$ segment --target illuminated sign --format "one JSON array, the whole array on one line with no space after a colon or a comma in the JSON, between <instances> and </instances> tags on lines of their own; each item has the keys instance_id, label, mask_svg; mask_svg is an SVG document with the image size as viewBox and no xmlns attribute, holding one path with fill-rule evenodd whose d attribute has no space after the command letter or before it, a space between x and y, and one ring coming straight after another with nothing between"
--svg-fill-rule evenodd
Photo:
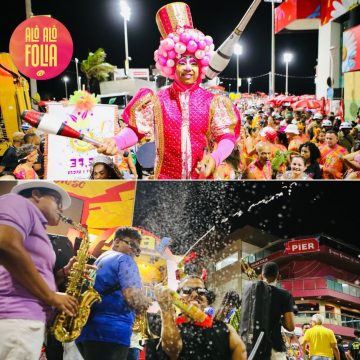
<instances>
[{"instance_id":1,"label":"illuminated sign","mask_svg":"<svg viewBox=\"0 0 360 360\"><path fill-rule=\"evenodd\" d=\"M10 55L15 65L21 73L30 78L40 80L45 80L53 78L62 73L67 67L71 60L73 52L73 43L70 34L64 25L57 20L46 16L35 16L24 21L16 28L11 37L9 47L10 51Z\"/></svg>"},{"instance_id":2,"label":"illuminated sign","mask_svg":"<svg viewBox=\"0 0 360 360\"><path fill-rule=\"evenodd\" d=\"M285 245L285 253L288 254L299 254L315 252L320 251L320 248L318 240L314 238L308 238L310 239L292 240L288 241Z\"/></svg>"}]
</instances>

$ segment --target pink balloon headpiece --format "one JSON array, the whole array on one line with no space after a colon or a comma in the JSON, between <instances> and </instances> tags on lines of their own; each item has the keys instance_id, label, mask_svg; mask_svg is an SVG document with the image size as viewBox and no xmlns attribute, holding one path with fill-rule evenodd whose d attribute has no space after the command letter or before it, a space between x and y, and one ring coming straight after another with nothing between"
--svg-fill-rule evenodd
<instances>
[{"instance_id":1,"label":"pink balloon headpiece","mask_svg":"<svg viewBox=\"0 0 360 360\"><path fill-rule=\"evenodd\" d=\"M179 2L175 2L166 5L159 9L156 15L156 22L162 38L159 48L154 52L154 59L156 63L156 67L160 70L163 75L174 80L175 74L175 69L178 59L185 55L190 55L196 58L199 66L201 79L204 78L214 48L213 39L209 36L205 36L201 31L194 29L189 6L185 3Z\"/></svg>"}]
</instances>

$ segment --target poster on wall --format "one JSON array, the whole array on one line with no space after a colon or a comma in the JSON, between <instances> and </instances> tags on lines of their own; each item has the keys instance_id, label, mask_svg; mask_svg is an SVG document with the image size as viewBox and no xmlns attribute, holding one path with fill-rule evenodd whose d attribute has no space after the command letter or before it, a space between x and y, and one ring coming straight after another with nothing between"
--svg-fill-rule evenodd
<instances>
[{"instance_id":1,"label":"poster on wall","mask_svg":"<svg viewBox=\"0 0 360 360\"><path fill-rule=\"evenodd\" d=\"M46 179L59 180L72 180L89 179L90 176L91 162L98 154L96 150L88 143L75 139L49 134L47 138L45 157L45 175ZM108 137L114 136L117 130L117 105L112 105L98 104L89 111L78 111L74 105L66 105L54 102L48 104L48 113L60 119L67 125L78 131L98 140Z\"/></svg>"},{"instance_id":2,"label":"poster on wall","mask_svg":"<svg viewBox=\"0 0 360 360\"><path fill-rule=\"evenodd\" d=\"M352 28L348 30L343 32L343 40L342 61L342 71L343 73L351 71L360 70L360 25Z\"/></svg>"}]
</instances>

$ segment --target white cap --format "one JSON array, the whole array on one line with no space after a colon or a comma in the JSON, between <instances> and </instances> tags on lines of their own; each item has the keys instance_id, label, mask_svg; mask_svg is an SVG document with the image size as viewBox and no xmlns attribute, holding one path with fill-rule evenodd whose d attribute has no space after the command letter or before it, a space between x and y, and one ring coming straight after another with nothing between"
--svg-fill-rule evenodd
<instances>
[{"instance_id":1,"label":"white cap","mask_svg":"<svg viewBox=\"0 0 360 360\"><path fill-rule=\"evenodd\" d=\"M332 122L330 120L326 119L322 121L321 126L330 127L332 126Z\"/></svg>"},{"instance_id":2,"label":"white cap","mask_svg":"<svg viewBox=\"0 0 360 360\"><path fill-rule=\"evenodd\" d=\"M299 131L297 125L293 124L289 124L285 129L285 133L292 133L298 135L299 133Z\"/></svg>"},{"instance_id":3,"label":"white cap","mask_svg":"<svg viewBox=\"0 0 360 360\"><path fill-rule=\"evenodd\" d=\"M351 123L347 122L342 122L340 125L339 129L352 129L352 127Z\"/></svg>"},{"instance_id":4,"label":"white cap","mask_svg":"<svg viewBox=\"0 0 360 360\"><path fill-rule=\"evenodd\" d=\"M314 119L318 119L322 120L323 119L323 115L321 113L317 113L314 115Z\"/></svg>"},{"instance_id":5,"label":"white cap","mask_svg":"<svg viewBox=\"0 0 360 360\"><path fill-rule=\"evenodd\" d=\"M11 193L19 194L21 191L29 189L43 188L51 190L58 192L61 197L62 201L62 209L66 209L70 207L71 203L71 199L67 192L64 189L52 182L42 180L39 180L35 181L19 181L17 185L12 188Z\"/></svg>"}]
</instances>

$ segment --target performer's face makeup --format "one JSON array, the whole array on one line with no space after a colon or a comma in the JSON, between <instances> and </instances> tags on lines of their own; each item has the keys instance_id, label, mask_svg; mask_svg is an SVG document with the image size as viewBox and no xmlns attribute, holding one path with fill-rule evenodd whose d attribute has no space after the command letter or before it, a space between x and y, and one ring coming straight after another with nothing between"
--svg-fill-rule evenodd
<instances>
[{"instance_id":1,"label":"performer's face makeup","mask_svg":"<svg viewBox=\"0 0 360 360\"><path fill-rule=\"evenodd\" d=\"M184 56L178 60L176 67L176 75L180 82L186 85L191 85L195 83L199 76L199 67L196 59L192 56Z\"/></svg>"}]
</instances>

